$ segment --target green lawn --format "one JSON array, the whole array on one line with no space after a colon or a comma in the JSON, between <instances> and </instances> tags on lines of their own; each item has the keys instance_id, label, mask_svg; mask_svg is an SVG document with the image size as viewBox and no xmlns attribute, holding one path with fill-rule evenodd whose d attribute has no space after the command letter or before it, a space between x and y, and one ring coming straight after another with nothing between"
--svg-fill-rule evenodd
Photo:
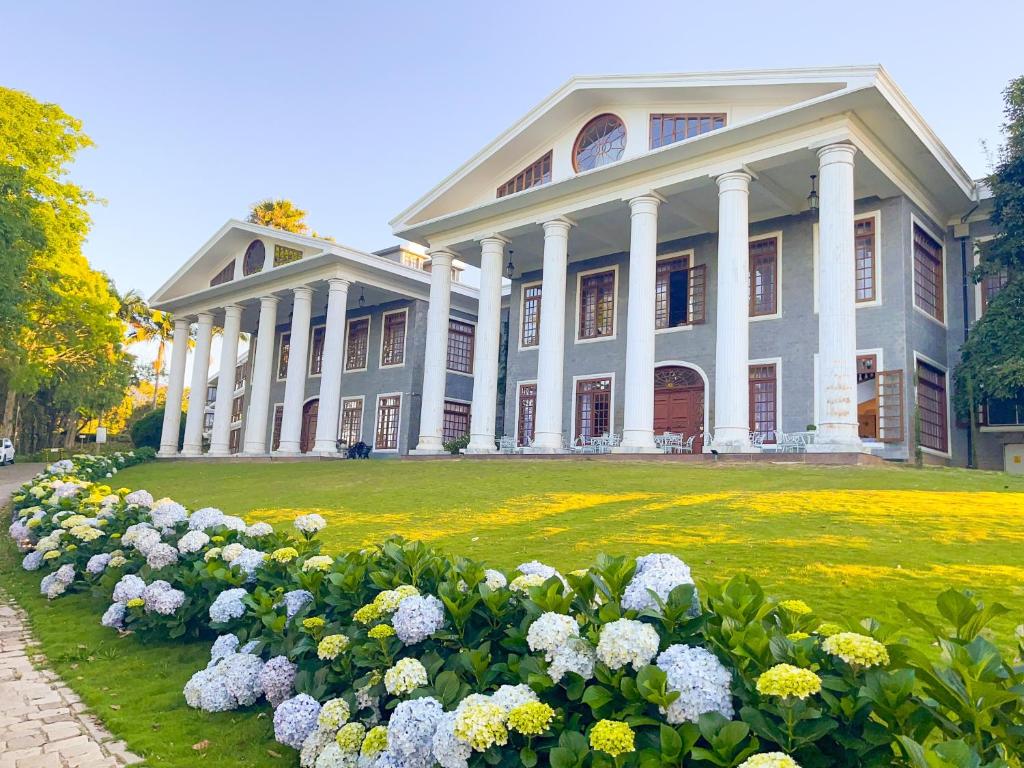
<instances>
[{"instance_id":1,"label":"green lawn","mask_svg":"<svg viewBox=\"0 0 1024 768\"><path fill-rule=\"evenodd\" d=\"M299 512L317 511L327 517L329 550L344 550L396 533L508 568L535 557L567 571L590 562L598 552L640 554L658 550L676 553L691 565L698 580L726 578L741 570L756 575L772 594L806 599L824 618L873 616L899 622L896 599L929 608L936 593L948 586L966 587L1013 610L996 625L1006 645L1014 626L1024 622L1024 479L1001 474L939 469L697 465L582 461L444 461L428 462L393 461L241 464L188 462L150 463L118 474L116 484L174 498L192 508L210 506L284 526ZM0 582L17 595L55 668L111 728L154 766L233 765L263 767L293 765L293 753L272 743L272 728L266 713L207 715L187 709L180 692L189 675L205 663L205 645L141 645L133 637L119 638L97 622L106 602L75 594L50 604L38 596L38 575L21 572L10 544L0 546ZM192 744L209 739L206 750L193 751Z\"/></svg>"}]
</instances>

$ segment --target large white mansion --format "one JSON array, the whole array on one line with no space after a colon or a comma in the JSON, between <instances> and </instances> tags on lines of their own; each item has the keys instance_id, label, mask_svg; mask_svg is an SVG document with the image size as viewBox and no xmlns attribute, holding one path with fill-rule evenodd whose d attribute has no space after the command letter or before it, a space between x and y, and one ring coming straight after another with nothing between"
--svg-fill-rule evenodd
<instances>
[{"instance_id":1,"label":"large white mansion","mask_svg":"<svg viewBox=\"0 0 1024 768\"><path fill-rule=\"evenodd\" d=\"M612 435L616 453L654 453L662 432L693 436L696 451L757 453L798 432L809 452L867 453L907 460L918 446L932 460L965 464L969 431L951 415L950 374L966 332L1001 283L997 276L976 287L964 277L974 265L977 241L991 235L988 192L965 172L881 67L862 67L573 78L391 221L393 232L409 245L374 253L231 220L156 293L152 304L176 316L161 456L177 455L188 336L196 339L191 391L205 407L212 329L223 328L223 346L208 443L203 438L203 408L188 408L181 455L336 454L339 444L368 443L376 453L440 453L444 441L469 433L468 454L486 454L514 444L525 453L559 453L597 436ZM990 403L975 449L982 467L1019 466L1024 449L1024 400ZM250 352L235 377L240 332L250 334ZM460 278L466 264L479 268L479 286Z\"/></svg>"}]
</instances>

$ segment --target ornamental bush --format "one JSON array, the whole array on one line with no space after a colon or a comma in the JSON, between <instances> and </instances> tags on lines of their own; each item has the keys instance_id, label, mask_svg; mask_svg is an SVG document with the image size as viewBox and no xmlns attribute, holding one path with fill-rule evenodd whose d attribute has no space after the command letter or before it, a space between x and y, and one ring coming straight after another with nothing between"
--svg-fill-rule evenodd
<instances>
[{"instance_id":1,"label":"ornamental bush","mask_svg":"<svg viewBox=\"0 0 1024 768\"><path fill-rule=\"evenodd\" d=\"M318 535L326 523L319 515L302 515L289 532L243 521L212 508L191 511L176 502L109 484L118 469L148 456L138 452L56 462L16 493L10 534L25 552L23 566L40 574L42 592L52 599L73 591L92 591L110 604L99 621L113 631L131 631L141 638L215 639L208 666L196 672L182 693L188 705L211 712L271 705L276 739L297 751L297 763L306 767L410 768L549 765L555 768L735 766L878 766L1019 768L1024 747L1024 666L1005 655L986 626L1007 609L950 589L938 597L936 617L902 606L907 619L933 637L936 650L928 654L901 638L902 627L823 620L803 601L770 599L747 575L695 583L686 564L671 554L655 553L634 559L599 555L591 567L565 574L533 560L509 574L399 538L338 556L322 552ZM1024 628L1016 640L1024 655Z\"/></svg>"}]
</instances>

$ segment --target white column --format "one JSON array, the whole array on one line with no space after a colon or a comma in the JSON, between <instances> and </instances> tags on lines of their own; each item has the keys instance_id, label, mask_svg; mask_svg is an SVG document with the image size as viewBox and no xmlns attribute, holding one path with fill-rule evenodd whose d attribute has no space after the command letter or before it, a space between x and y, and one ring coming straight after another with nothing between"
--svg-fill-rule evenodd
<instances>
[{"instance_id":1,"label":"white column","mask_svg":"<svg viewBox=\"0 0 1024 768\"><path fill-rule=\"evenodd\" d=\"M337 452L343 351L347 304L350 281L339 278L333 278L328 281L329 291L323 353L322 358L318 417L314 451L333 454Z\"/></svg>"},{"instance_id":2,"label":"white column","mask_svg":"<svg viewBox=\"0 0 1024 768\"><path fill-rule=\"evenodd\" d=\"M179 450L178 446L186 361L190 331L190 322L186 319L175 319L165 403L165 407L159 455L165 457L177 455Z\"/></svg>"},{"instance_id":3,"label":"white column","mask_svg":"<svg viewBox=\"0 0 1024 768\"><path fill-rule=\"evenodd\" d=\"M719 193L719 210L715 392L715 427L712 447L722 452L742 452L750 449L749 430L749 289L748 201L751 176L743 172L730 172L717 178Z\"/></svg>"},{"instance_id":4,"label":"white column","mask_svg":"<svg viewBox=\"0 0 1024 768\"><path fill-rule=\"evenodd\" d=\"M530 451L542 453L560 452L563 448L563 398L564 394L563 373L565 333L566 270L567 266L568 236L571 222L563 218L543 223L544 239L540 334L538 356L535 439Z\"/></svg>"},{"instance_id":5,"label":"white column","mask_svg":"<svg viewBox=\"0 0 1024 768\"><path fill-rule=\"evenodd\" d=\"M197 329L187 413L185 435L183 443L182 456L198 456L202 454L202 436L207 385L209 374L209 364L213 317L210 313L202 312L197 315Z\"/></svg>"},{"instance_id":6,"label":"white column","mask_svg":"<svg viewBox=\"0 0 1024 768\"><path fill-rule=\"evenodd\" d=\"M211 433L209 456L230 456L230 436L232 407L235 385L235 372L237 360L242 307L238 305L227 305L225 309L225 318L223 328L217 391L214 409L214 420Z\"/></svg>"},{"instance_id":7,"label":"white column","mask_svg":"<svg viewBox=\"0 0 1024 768\"><path fill-rule=\"evenodd\" d=\"M274 351L276 336L276 321L278 298L271 295L260 298L260 311L251 381L250 400L244 430L245 438L244 453L250 455L259 455L268 453L268 439L267 428L270 404L271 383L273 372Z\"/></svg>"},{"instance_id":8,"label":"white column","mask_svg":"<svg viewBox=\"0 0 1024 768\"><path fill-rule=\"evenodd\" d=\"M497 235L481 240L481 266L478 320L475 333L473 373L474 377L470 432L471 436L466 452L471 454L496 453L495 434L499 347L500 343L501 287L505 250L508 240Z\"/></svg>"},{"instance_id":9,"label":"white column","mask_svg":"<svg viewBox=\"0 0 1024 768\"><path fill-rule=\"evenodd\" d=\"M296 454L300 452L302 417L307 371L311 309L312 289L304 286L293 289L294 298L290 331L290 340L281 430L278 453L285 454Z\"/></svg>"},{"instance_id":10,"label":"white column","mask_svg":"<svg viewBox=\"0 0 1024 768\"><path fill-rule=\"evenodd\" d=\"M431 276L425 345L425 359L422 388L419 437L414 454L439 454L444 452L442 444L443 420L443 404L445 391L451 280L451 267L454 254L448 251L431 251Z\"/></svg>"},{"instance_id":11,"label":"white column","mask_svg":"<svg viewBox=\"0 0 1024 768\"><path fill-rule=\"evenodd\" d=\"M853 159L856 149L847 143L823 147L818 153L820 165L819 262L819 362L818 399L821 411L815 443L827 445L833 450L859 451L863 448L858 433L856 360L854 197Z\"/></svg>"},{"instance_id":12,"label":"white column","mask_svg":"<svg viewBox=\"0 0 1024 768\"><path fill-rule=\"evenodd\" d=\"M631 226L626 361L624 387L624 422L620 452L657 453L653 429L654 411L655 316L656 268L658 206L662 199L653 195L646 195L629 200L631 212Z\"/></svg>"}]
</instances>

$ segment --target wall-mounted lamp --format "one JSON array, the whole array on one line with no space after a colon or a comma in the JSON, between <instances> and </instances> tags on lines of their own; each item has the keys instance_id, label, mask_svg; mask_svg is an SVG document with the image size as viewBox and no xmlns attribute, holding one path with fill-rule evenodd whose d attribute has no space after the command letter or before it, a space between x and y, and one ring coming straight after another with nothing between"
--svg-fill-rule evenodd
<instances>
[{"instance_id":1,"label":"wall-mounted lamp","mask_svg":"<svg viewBox=\"0 0 1024 768\"><path fill-rule=\"evenodd\" d=\"M807 197L808 207L808 211L817 216L819 209L819 197L815 187L816 175L811 173L810 177L811 183L811 191Z\"/></svg>"},{"instance_id":2,"label":"wall-mounted lamp","mask_svg":"<svg viewBox=\"0 0 1024 768\"><path fill-rule=\"evenodd\" d=\"M358 299L358 305L361 309L365 304L364 289L361 287L360 291L360 295Z\"/></svg>"},{"instance_id":3,"label":"wall-mounted lamp","mask_svg":"<svg viewBox=\"0 0 1024 768\"><path fill-rule=\"evenodd\" d=\"M514 264L512 258L514 251L511 249L509 249L509 259L507 264L505 268L505 273L507 278L511 280L513 277L515 269Z\"/></svg>"}]
</instances>

